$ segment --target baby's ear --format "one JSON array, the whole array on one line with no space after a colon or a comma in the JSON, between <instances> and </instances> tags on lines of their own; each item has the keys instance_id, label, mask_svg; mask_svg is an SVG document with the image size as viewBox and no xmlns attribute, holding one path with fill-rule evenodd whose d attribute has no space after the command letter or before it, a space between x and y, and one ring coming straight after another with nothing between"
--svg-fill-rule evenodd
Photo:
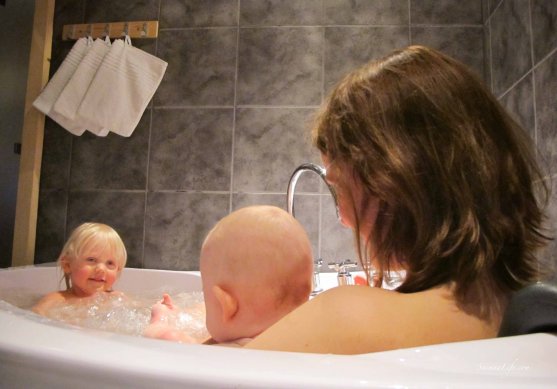
<instances>
[{"instance_id":1,"label":"baby's ear","mask_svg":"<svg viewBox=\"0 0 557 389\"><path fill-rule=\"evenodd\" d=\"M234 317L238 310L238 302L236 298L218 285L213 285L213 292L216 298L220 305L222 313L222 319L223 323L227 323Z\"/></svg>"}]
</instances>

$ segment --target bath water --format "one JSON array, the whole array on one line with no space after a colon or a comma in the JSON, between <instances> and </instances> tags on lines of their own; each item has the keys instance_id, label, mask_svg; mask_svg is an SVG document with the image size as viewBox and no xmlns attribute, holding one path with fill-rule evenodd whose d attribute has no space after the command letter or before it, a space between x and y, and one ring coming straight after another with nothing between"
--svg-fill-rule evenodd
<instances>
[{"instance_id":1,"label":"bath water","mask_svg":"<svg viewBox=\"0 0 557 389\"><path fill-rule=\"evenodd\" d=\"M164 319L167 323L178 330L182 330L201 342L209 336L205 324L205 313L203 296L202 292L185 292L162 290L148 291L139 295L116 293L109 294L105 293L82 299L71 304L66 304L52 307L47 314L48 318L81 327L130 335L141 336L150 322L151 314L151 306L161 300L163 292L170 294L174 304L179 310L180 314ZM29 309L42 297L21 290L10 290L2 295L1 299L20 308Z\"/></svg>"}]
</instances>

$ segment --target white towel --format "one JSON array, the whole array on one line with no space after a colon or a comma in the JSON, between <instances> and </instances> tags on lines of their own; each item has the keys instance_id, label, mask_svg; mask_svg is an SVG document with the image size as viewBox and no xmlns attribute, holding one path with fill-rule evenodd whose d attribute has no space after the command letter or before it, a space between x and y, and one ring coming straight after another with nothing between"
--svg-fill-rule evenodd
<instances>
[{"instance_id":1,"label":"white towel","mask_svg":"<svg viewBox=\"0 0 557 389\"><path fill-rule=\"evenodd\" d=\"M105 56L108 52L111 45L110 40L107 36L105 39L96 39L81 61L70 79L60 94L53 107L51 112L59 116L78 124L79 127L84 128L93 133L100 136L106 136L110 130L98 127L77 115L78 108L86 93L93 79Z\"/></svg>"},{"instance_id":2,"label":"white towel","mask_svg":"<svg viewBox=\"0 0 557 389\"><path fill-rule=\"evenodd\" d=\"M126 42L119 40L114 41L98 70L78 110L78 115L98 127L108 128L113 132L122 136L128 137L132 134L144 111L159 85L166 70L167 62L130 45L128 36Z\"/></svg>"},{"instance_id":3,"label":"white towel","mask_svg":"<svg viewBox=\"0 0 557 389\"><path fill-rule=\"evenodd\" d=\"M83 58L87 52L92 42L92 38L79 38L56 72L37 98L33 103L33 106L59 123L63 127L74 134L79 135L83 134L84 128L79 128L79 125L68 119L56 114L51 115L52 108L62 91L74 73Z\"/></svg>"}]
</instances>

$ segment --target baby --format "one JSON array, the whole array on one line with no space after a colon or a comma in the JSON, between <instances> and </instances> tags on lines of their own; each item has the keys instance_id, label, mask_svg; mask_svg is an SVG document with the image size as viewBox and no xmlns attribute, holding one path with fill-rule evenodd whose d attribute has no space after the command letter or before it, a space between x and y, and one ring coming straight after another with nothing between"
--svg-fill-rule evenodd
<instances>
[{"instance_id":1,"label":"baby","mask_svg":"<svg viewBox=\"0 0 557 389\"><path fill-rule=\"evenodd\" d=\"M67 304L72 304L100 293L113 293L112 287L118 278L126 263L127 255L124 244L117 232L109 226L101 223L83 223L75 229L64 246L58 260L59 265L63 272L67 290L52 292L43 297L32 309L36 313L46 316L51 308Z\"/></svg>"},{"instance_id":2,"label":"baby","mask_svg":"<svg viewBox=\"0 0 557 389\"><path fill-rule=\"evenodd\" d=\"M243 345L284 316L309 299L312 287L313 263L311 245L304 229L295 218L280 208L269 206L250 206L236 211L221 219L209 233L201 247L200 266L206 314L206 324L211 337L205 344ZM180 314L168 295L164 295L163 300L153 306L151 323L145 332L146 336L189 343L198 343L191 336L168 325L168 316Z\"/></svg>"}]
</instances>

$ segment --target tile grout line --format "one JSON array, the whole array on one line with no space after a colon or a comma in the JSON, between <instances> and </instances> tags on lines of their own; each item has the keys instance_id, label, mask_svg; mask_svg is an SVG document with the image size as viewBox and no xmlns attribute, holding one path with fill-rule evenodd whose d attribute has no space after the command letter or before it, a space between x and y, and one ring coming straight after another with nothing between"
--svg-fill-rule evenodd
<instances>
[{"instance_id":1,"label":"tile grout line","mask_svg":"<svg viewBox=\"0 0 557 389\"><path fill-rule=\"evenodd\" d=\"M536 87L535 76L533 70L535 68L534 49L534 43L532 17L532 4L531 0L528 0L528 12L530 40L530 51L531 69L532 75L531 79L532 87L532 102L534 118L534 143L536 146L536 155L538 152L538 122L537 115L536 92Z\"/></svg>"},{"instance_id":2,"label":"tile grout line","mask_svg":"<svg viewBox=\"0 0 557 389\"><path fill-rule=\"evenodd\" d=\"M322 39L321 62L321 92L320 101L322 105L324 103L325 95L325 71L326 49L326 28L328 27L322 26ZM314 258L311 259L315 260L315 257L322 257L322 214L323 210L321 197L318 204L317 235L317 253L314 253ZM325 20L325 5L323 0L321 3L321 19L323 23ZM319 183L318 191L321 191L321 183Z\"/></svg>"},{"instance_id":3,"label":"tile grout line","mask_svg":"<svg viewBox=\"0 0 557 389\"><path fill-rule=\"evenodd\" d=\"M237 111L238 107L237 104L239 63L240 27L241 0L237 0L237 16L236 23L237 21L236 32L236 53L235 64L234 85L233 107L232 120L231 146L230 165L230 172L229 195L228 213L231 213L233 209L233 205L234 173L234 165L235 155Z\"/></svg>"},{"instance_id":4,"label":"tile grout line","mask_svg":"<svg viewBox=\"0 0 557 389\"><path fill-rule=\"evenodd\" d=\"M151 152L151 146L153 127L154 101L155 97L153 96L151 103L152 103L149 112L149 126L147 146L147 156L146 167L145 180L144 203L143 226L142 246L141 265L144 269L146 264L145 261L145 253L146 241L148 216L148 203L149 181L149 176ZM160 20L161 12L162 0L159 0L158 9L158 20ZM158 55L158 48L159 38L155 39L155 54Z\"/></svg>"},{"instance_id":5,"label":"tile grout line","mask_svg":"<svg viewBox=\"0 0 557 389\"><path fill-rule=\"evenodd\" d=\"M407 5L408 3L408 25L407 23L408 29L408 33L409 45L412 45L412 32L411 13L411 0L408 0Z\"/></svg>"}]
</instances>

